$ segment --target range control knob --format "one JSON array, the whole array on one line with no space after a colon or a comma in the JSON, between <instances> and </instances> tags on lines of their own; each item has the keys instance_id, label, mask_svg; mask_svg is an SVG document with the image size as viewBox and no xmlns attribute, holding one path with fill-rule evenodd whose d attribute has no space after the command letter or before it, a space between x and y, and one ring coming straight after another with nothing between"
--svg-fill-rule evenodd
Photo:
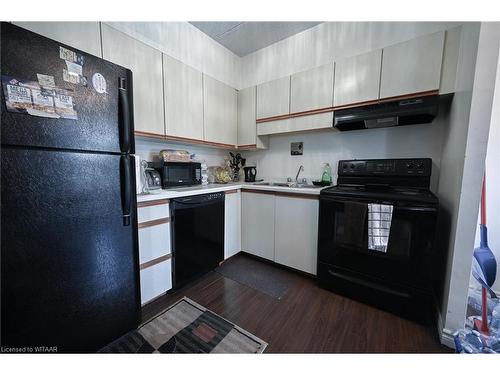
<instances>
[{"instance_id":1,"label":"range control knob","mask_svg":"<svg viewBox=\"0 0 500 375\"><path fill-rule=\"evenodd\" d=\"M424 169L424 164L420 162L420 163L417 164L417 169L421 170Z\"/></svg>"},{"instance_id":2,"label":"range control knob","mask_svg":"<svg viewBox=\"0 0 500 375\"><path fill-rule=\"evenodd\" d=\"M414 167L413 163L407 163L406 167L408 168L406 169L413 169Z\"/></svg>"}]
</instances>

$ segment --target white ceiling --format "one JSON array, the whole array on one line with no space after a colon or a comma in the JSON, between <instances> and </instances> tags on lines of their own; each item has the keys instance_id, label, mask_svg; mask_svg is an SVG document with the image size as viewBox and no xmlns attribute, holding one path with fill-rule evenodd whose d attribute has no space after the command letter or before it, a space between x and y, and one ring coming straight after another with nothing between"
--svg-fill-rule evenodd
<instances>
[{"instance_id":1,"label":"white ceiling","mask_svg":"<svg viewBox=\"0 0 500 375\"><path fill-rule=\"evenodd\" d=\"M317 25L322 22L190 22L190 23L240 57L244 56Z\"/></svg>"}]
</instances>

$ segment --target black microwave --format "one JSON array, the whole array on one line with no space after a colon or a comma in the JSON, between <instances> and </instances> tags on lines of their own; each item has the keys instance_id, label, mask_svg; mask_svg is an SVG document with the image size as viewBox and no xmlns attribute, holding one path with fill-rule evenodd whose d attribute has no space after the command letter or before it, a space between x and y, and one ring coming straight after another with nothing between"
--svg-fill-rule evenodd
<instances>
[{"instance_id":1,"label":"black microwave","mask_svg":"<svg viewBox=\"0 0 500 375\"><path fill-rule=\"evenodd\" d=\"M160 174L162 182L162 187L165 189L177 186L188 186L201 184L201 164L194 162L171 162L158 161L154 162L149 162L148 165L158 171Z\"/></svg>"}]
</instances>

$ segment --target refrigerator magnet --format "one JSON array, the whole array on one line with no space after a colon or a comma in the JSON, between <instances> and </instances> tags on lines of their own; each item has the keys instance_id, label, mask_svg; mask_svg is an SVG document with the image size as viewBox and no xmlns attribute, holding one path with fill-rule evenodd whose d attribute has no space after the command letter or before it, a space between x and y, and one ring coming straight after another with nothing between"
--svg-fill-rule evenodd
<instances>
[{"instance_id":1,"label":"refrigerator magnet","mask_svg":"<svg viewBox=\"0 0 500 375\"><path fill-rule=\"evenodd\" d=\"M74 84L79 84L80 82L80 76L76 74L70 72L66 69L63 69L63 80L66 82Z\"/></svg>"},{"instance_id":2,"label":"refrigerator magnet","mask_svg":"<svg viewBox=\"0 0 500 375\"><path fill-rule=\"evenodd\" d=\"M44 88L52 89L55 88L55 80L53 76L42 74L37 73L37 77L39 85Z\"/></svg>"},{"instance_id":3,"label":"refrigerator magnet","mask_svg":"<svg viewBox=\"0 0 500 375\"><path fill-rule=\"evenodd\" d=\"M54 99L55 106L55 110L58 115L63 118L70 119L74 119L74 120L78 119L77 113L73 106L73 99L69 92L65 90L56 90L56 93Z\"/></svg>"},{"instance_id":4,"label":"refrigerator magnet","mask_svg":"<svg viewBox=\"0 0 500 375\"><path fill-rule=\"evenodd\" d=\"M59 116L56 112L54 106L54 90L32 89L33 107L26 110L31 115L41 117L58 118Z\"/></svg>"},{"instance_id":5,"label":"refrigerator magnet","mask_svg":"<svg viewBox=\"0 0 500 375\"><path fill-rule=\"evenodd\" d=\"M70 61L66 61L66 64L68 73L79 76L83 75L83 72L82 65L80 65L76 63Z\"/></svg>"},{"instance_id":6,"label":"refrigerator magnet","mask_svg":"<svg viewBox=\"0 0 500 375\"><path fill-rule=\"evenodd\" d=\"M92 83L95 90L99 93L106 93L107 88L107 84L105 79L103 75L99 73L95 73L92 77Z\"/></svg>"},{"instance_id":7,"label":"refrigerator magnet","mask_svg":"<svg viewBox=\"0 0 500 375\"><path fill-rule=\"evenodd\" d=\"M2 82L4 93L6 107L8 111L13 112L23 113L27 113L27 109L32 108L32 104L31 91L32 86L26 82L22 82L14 78L6 76L2 76Z\"/></svg>"},{"instance_id":8,"label":"refrigerator magnet","mask_svg":"<svg viewBox=\"0 0 500 375\"><path fill-rule=\"evenodd\" d=\"M84 62L84 57L71 50L68 49L61 46L59 48L59 54L61 59L74 63L79 64L77 65L83 66Z\"/></svg>"}]
</instances>

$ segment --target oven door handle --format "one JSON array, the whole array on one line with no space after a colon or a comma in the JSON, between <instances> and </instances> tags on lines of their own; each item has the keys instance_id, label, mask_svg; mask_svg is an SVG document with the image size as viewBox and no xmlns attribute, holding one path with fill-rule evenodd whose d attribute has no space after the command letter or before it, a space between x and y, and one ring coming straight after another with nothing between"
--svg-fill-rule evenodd
<instances>
[{"instance_id":1,"label":"oven door handle","mask_svg":"<svg viewBox=\"0 0 500 375\"><path fill-rule=\"evenodd\" d=\"M436 208L430 207L412 207L398 206L394 206L394 208L400 211L404 211L421 212L436 212L437 210Z\"/></svg>"},{"instance_id":2,"label":"oven door handle","mask_svg":"<svg viewBox=\"0 0 500 375\"><path fill-rule=\"evenodd\" d=\"M401 297L406 298L410 298L410 294L403 292L398 291L391 288L386 287L374 282L369 281L360 279L356 277L347 275L341 274L330 269L328 269L328 273L333 276L353 283L367 287L387 293Z\"/></svg>"}]
</instances>

